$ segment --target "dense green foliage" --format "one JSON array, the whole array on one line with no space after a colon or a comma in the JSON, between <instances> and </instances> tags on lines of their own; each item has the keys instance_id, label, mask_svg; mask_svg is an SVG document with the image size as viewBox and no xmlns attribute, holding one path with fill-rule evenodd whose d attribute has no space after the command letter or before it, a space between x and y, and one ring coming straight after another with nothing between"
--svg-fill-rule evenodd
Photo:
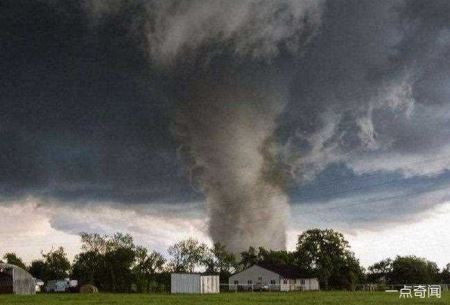
<instances>
[{"instance_id":1,"label":"dense green foliage","mask_svg":"<svg viewBox=\"0 0 450 305\"><path fill-rule=\"evenodd\" d=\"M62 279L68 277L70 271L71 265L63 248L59 246L59 248L55 250L51 250L50 252L42 254L44 262L43 279Z\"/></svg>"},{"instance_id":2,"label":"dense green foliage","mask_svg":"<svg viewBox=\"0 0 450 305\"><path fill-rule=\"evenodd\" d=\"M444 283L450 283L450 263L448 264L447 264L445 268L443 270L441 274L441 281Z\"/></svg>"},{"instance_id":3,"label":"dense green foliage","mask_svg":"<svg viewBox=\"0 0 450 305\"><path fill-rule=\"evenodd\" d=\"M341 233L328 229L326 230L314 229L304 232L299 236L295 255L298 266L309 273L318 277L322 287L325 289L333 288L334 289L354 289L356 284L362 282L364 278L364 271L358 261L350 250L349 244Z\"/></svg>"},{"instance_id":4,"label":"dense green foliage","mask_svg":"<svg viewBox=\"0 0 450 305\"><path fill-rule=\"evenodd\" d=\"M186 240L180 241L175 244L168 249L168 253L172 258L169 263L169 269L175 272L194 272L195 269L201 266L203 258L207 255L208 248L206 244L200 243L196 240L190 238Z\"/></svg>"},{"instance_id":5,"label":"dense green foliage","mask_svg":"<svg viewBox=\"0 0 450 305\"><path fill-rule=\"evenodd\" d=\"M250 247L248 251L241 252L241 260L238 266L238 269L244 269L249 267L255 264L262 263L277 265L283 264L292 265L296 264L295 256L295 252L281 251L268 250L264 248L255 249L254 247Z\"/></svg>"},{"instance_id":6,"label":"dense green foliage","mask_svg":"<svg viewBox=\"0 0 450 305\"><path fill-rule=\"evenodd\" d=\"M422 283L429 284L435 283L439 281L439 269L436 264L436 263L428 261L424 259L413 256L408 256L402 257L398 256L393 262L392 279L393 282L401 283L422 284Z\"/></svg>"},{"instance_id":7,"label":"dense green foliage","mask_svg":"<svg viewBox=\"0 0 450 305\"><path fill-rule=\"evenodd\" d=\"M137 290L142 291L149 292L157 287L158 287L158 283L163 282L160 278L156 277L164 271L164 265L166 261L164 257L159 253L155 251L148 252L146 248L141 247L137 247L135 253L136 263L133 269L136 279Z\"/></svg>"},{"instance_id":8,"label":"dense green foliage","mask_svg":"<svg viewBox=\"0 0 450 305\"><path fill-rule=\"evenodd\" d=\"M13 253L8 253L4 255L4 258L7 263L13 264L27 270L35 277L46 281L52 279L60 279L68 277L71 265L63 248L61 247L46 253L42 253L42 259L32 261L31 265L28 267L24 264L22 260Z\"/></svg>"},{"instance_id":9,"label":"dense green foliage","mask_svg":"<svg viewBox=\"0 0 450 305\"><path fill-rule=\"evenodd\" d=\"M18 257L15 253L6 253L3 257L6 263L15 265L24 269L28 269L27 268L25 264L22 260L22 259Z\"/></svg>"},{"instance_id":10,"label":"dense green foliage","mask_svg":"<svg viewBox=\"0 0 450 305\"><path fill-rule=\"evenodd\" d=\"M356 292L330 291L327 292L271 293L225 293L213 295L185 295L143 294L101 294L91 295L69 294L44 294L33 296L12 296L0 295L0 304L5 305L58 305L62 304L69 305L139 305L143 304L152 305L217 305L221 304L238 305L270 304L275 305L281 304L292 305L296 304L309 305L389 305L407 304L409 305L426 304L431 304L438 305L449 304L450 300L450 293L444 293L441 299L422 299L416 298L405 300L399 300L398 294L389 294L382 292Z\"/></svg>"},{"instance_id":11,"label":"dense green foliage","mask_svg":"<svg viewBox=\"0 0 450 305\"><path fill-rule=\"evenodd\" d=\"M136 278L140 279L141 269L136 270L138 274L133 273L133 268L136 264L136 257L138 253L142 256L142 248L136 248L130 235L126 234L117 233L110 237L93 234L82 233L81 235L83 252L76 256L74 262L72 275L79 280L82 285L88 283L97 286L100 290L116 292L130 292Z\"/></svg>"},{"instance_id":12,"label":"dense green foliage","mask_svg":"<svg viewBox=\"0 0 450 305\"><path fill-rule=\"evenodd\" d=\"M450 283L450 263L441 273L436 263L414 256L398 256L393 260L389 258L376 263L368 268L369 272L367 277L369 282L387 284L421 284L444 283Z\"/></svg>"},{"instance_id":13,"label":"dense green foliage","mask_svg":"<svg viewBox=\"0 0 450 305\"><path fill-rule=\"evenodd\" d=\"M294 265L306 277L319 277L321 290L341 289L354 290L358 284L369 283L378 283L382 289L384 284L430 284L450 282L450 263L441 273L435 263L414 256L396 257L395 260L385 259L369 267L366 274L350 248L349 244L341 233L331 230L312 229L304 232L299 236L296 250L292 252L286 251L277 251L251 247L237 256L227 251L226 247L218 243L210 247L193 239L182 240L169 247L167 259L160 253L135 245L131 235L118 233L111 236L85 233L81 234L82 250L75 258L71 265L62 247L42 254L42 259L33 261L29 267L24 266L22 260L13 253L9 253L4 256L5 260L27 268L33 276L45 281L69 277L79 280L80 285L87 284L94 285L104 292L167 292L170 288L170 272L202 272L220 274L221 283L227 283L230 275L255 264L272 265Z\"/></svg>"}]
</instances>

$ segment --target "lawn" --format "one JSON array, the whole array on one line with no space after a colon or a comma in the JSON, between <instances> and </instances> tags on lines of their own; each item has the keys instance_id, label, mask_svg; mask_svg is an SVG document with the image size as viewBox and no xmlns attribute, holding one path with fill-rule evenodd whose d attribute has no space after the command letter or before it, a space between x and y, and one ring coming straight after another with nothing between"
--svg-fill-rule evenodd
<instances>
[{"instance_id":1,"label":"lawn","mask_svg":"<svg viewBox=\"0 0 450 305\"><path fill-rule=\"evenodd\" d=\"M213 295L174 295L152 294L100 294L92 295L70 294L45 294L30 296L0 295L0 305L16 304L25 305L43 304L48 305L90 304L101 305L125 304L123 305L158 304L166 304L171 305L182 304L203 305L226 304L243 304L247 305L256 304L264 304L269 305L276 304L315 305L326 304L351 305L368 304L372 305L405 304L411 305L416 304L450 304L450 293L444 293L441 299L431 298L421 299L417 298L409 299L399 299L398 294L390 294L382 292L309 292L287 293L228 293Z\"/></svg>"}]
</instances>

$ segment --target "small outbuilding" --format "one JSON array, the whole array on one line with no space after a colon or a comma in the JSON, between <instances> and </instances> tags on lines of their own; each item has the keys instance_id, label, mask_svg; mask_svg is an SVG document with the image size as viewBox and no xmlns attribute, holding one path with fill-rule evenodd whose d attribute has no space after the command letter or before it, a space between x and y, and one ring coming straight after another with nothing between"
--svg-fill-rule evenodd
<instances>
[{"instance_id":1,"label":"small outbuilding","mask_svg":"<svg viewBox=\"0 0 450 305\"><path fill-rule=\"evenodd\" d=\"M34 278L28 272L21 268L12 264L0 263L0 294L18 294L22 295L35 294L36 290L36 282Z\"/></svg>"},{"instance_id":2,"label":"small outbuilding","mask_svg":"<svg viewBox=\"0 0 450 305\"><path fill-rule=\"evenodd\" d=\"M230 290L264 290L283 291L306 290L319 290L319 282L317 278L312 278L302 275L295 266L285 265L279 265L261 264L259 265L254 265L240 272L230 276L229 281Z\"/></svg>"},{"instance_id":3,"label":"small outbuilding","mask_svg":"<svg viewBox=\"0 0 450 305\"><path fill-rule=\"evenodd\" d=\"M218 275L189 274L173 273L171 275L171 293L186 293L197 294L220 293L220 280Z\"/></svg>"}]
</instances>

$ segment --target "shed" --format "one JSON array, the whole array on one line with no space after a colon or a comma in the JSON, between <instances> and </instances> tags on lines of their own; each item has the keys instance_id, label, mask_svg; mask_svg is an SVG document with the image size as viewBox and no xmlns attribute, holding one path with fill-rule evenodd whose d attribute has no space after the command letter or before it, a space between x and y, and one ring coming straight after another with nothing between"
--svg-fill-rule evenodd
<instances>
[{"instance_id":1,"label":"shed","mask_svg":"<svg viewBox=\"0 0 450 305\"><path fill-rule=\"evenodd\" d=\"M171 273L171 293L187 293L196 294L219 293L220 291L220 280L218 275L187 274L175 273Z\"/></svg>"},{"instance_id":2,"label":"shed","mask_svg":"<svg viewBox=\"0 0 450 305\"><path fill-rule=\"evenodd\" d=\"M240 272L233 275L229 278L229 286L231 290L270 290L281 291L304 290L319 290L319 282L317 278L313 278L303 275L295 266L285 265L258 264L250 267Z\"/></svg>"},{"instance_id":3,"label":"shed","mask_svg":"<svg viewBox=\"0 0 450 305\"><path fill-rule=\"evenodd\" d=\"M30 294L35 294L36 286L35 280L28 272L21 268L12 264L0 263L0 294L19 294L23 295Z\"/></svg>"}]
</instances>

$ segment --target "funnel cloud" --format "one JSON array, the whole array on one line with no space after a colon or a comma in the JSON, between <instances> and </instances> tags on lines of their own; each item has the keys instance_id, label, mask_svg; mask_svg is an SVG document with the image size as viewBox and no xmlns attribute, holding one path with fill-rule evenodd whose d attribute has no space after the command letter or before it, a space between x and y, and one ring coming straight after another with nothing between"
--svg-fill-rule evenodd
<instances>
[{"instance_id":1,"label":"funnel cloud","mask_svg":"<svg viewBox=\"0 0 450 305\"><path fill-rule=\"evenodd\" d=\"M181 96L175 96L177 107L175 134L181 146L179 151L183 153L189 176L204 194L209 221L209 232L214 242L220 242L236 253L247 249L250 245L272 249L284 249L286 245L286 221L288 214L288 198L280 184L273 177L274 165L271 155L275 146L273 136L277 126L275 122L283 110L285 91L282 85L277 85L272 73L255 72L254 65L265 66L271 71L271 62L282 52L288 53L298 51L307 41L320 19L320 1L216 1L157 1L148 3L144 6L147 11L145 25L146 46L150 60L171 70L184 65L191 71L179 81L186 89ZM220 63L218 52L234 61L246 60L250 62L248 69L243 69L238 73ZM115 2L106 7L92 2L95 14L118 12L121 2ZM211 47L215 40L229 46L219 48Z\"/></svg>"},{"instance_id":2,"label":"funnel cloud","mask_svg":"<svg viewBox=\"0 0 450 305\"><path fill-rule=\"evenodd\" d=\"M274 92L266 91L241 84L221 84L217 87L211 86L195 90L191 100L185 102L177 120L177 134L182 144L182 149L190 158L191 162L189 173L199 184L206 197L206 206L209 216L209 231L213 240L226 245L230 250L237 252L245 250L250 244L275 249L285 249L286 218L288 211L288 198L268 173L271 161L267 157L276 125L276 119L283 107L282 97Z\"/></svg>"}]
</instances>

